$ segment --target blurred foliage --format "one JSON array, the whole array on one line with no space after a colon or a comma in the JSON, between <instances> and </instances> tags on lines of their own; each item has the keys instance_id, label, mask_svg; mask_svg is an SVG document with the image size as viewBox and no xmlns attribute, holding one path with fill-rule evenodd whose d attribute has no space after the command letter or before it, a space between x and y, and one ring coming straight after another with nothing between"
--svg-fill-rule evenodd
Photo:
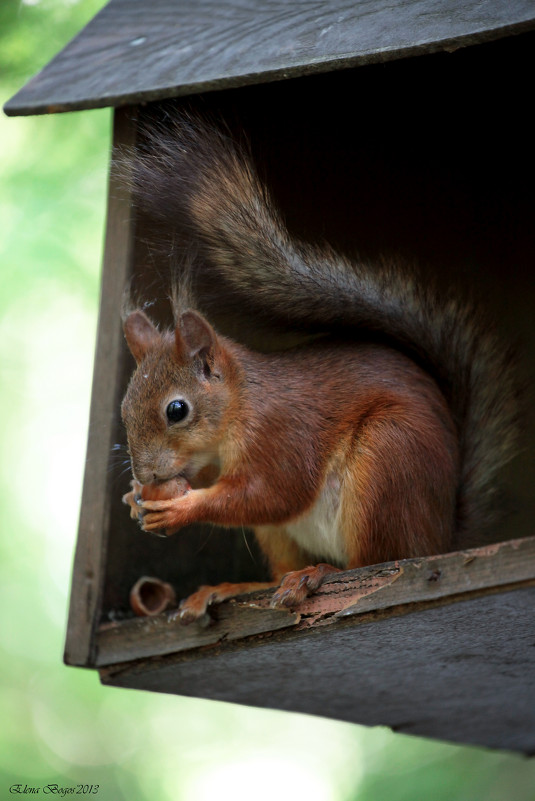
<instances>
[{"instance_id":1,"label":"blurred foliage","mask_svg":"<svg viewBox=\"0 0 535 801\"><path fill-rule=\"evenodd\" d=\"M15 254L19 265L36 266L46 257L46 276L76 286L94 299L98 290L99 238L102 232L109 118L109 110L89 114L74 114L1 120L2 145L0 167L3 189L0 198L0 217L2 221L1 258L4 265L11 264ZM0 89L3 103L55 55L104 4L103 0L85 0L79 3L54 0L32 0L28 4L17 0L4 0L0 5ZM27 290L26 282L20 280L20 269L3 270L1 300ZM89 216L88 225L72 225L71 220L82 220ZM34 280L45 273L36 270Z\"/></svg>"},{"instance_id":2,"label":"blurred foliage","mask_svg":"<svg viewBox=\"0 0 535 801\"><path fill-rule=\"evenodd\" d=\"M4 489L0 573L0 594L4 609L0 667L0 796L7 799L10 785L74 787L79 784L99 785L97 798L113 800L256 799L306 797L308 801L419 801L531 801L535 796L535 764L519 757L427 741L331 721L194 700L103 688L94 673L67 668L61 662L70 572L83 470L104 219L111 114L105 110L47 117L0 120L0 247L2 291L0 295L1 416L0 473ZM4 102L103 6L102 0L4 0L0 5L0 89Z\"/></svg>"},{"instance_id":3,"label":"blurred foliage","mask_svg":"<svg viewBox=\"0 0 535 801\"><path fill-rule=\"evenodd\" d=\"M0 7L0 74L15 84L21 85L51 60L57 53L105 4L105 0L2 0Z\"/></svg>"}]
</instances>

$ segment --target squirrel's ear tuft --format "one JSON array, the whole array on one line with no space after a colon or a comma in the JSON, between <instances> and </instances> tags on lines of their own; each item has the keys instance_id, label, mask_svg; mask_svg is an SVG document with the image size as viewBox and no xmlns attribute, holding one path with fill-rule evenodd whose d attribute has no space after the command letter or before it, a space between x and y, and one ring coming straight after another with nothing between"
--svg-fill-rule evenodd
<instances>
[{"instance_id":1,"label":"squirrel's ear tuft","mask_svg":"<svg viewBox=\"0 0 535 801\"><path fill-rule=\"evenodd\" d=\"M129 348L137 363L140 363L148 351L155 347L161 339L160 333L156 327L142 311L136 310L128 315L124 321L123 328L126 340Z\"/></svg>"},{"instance_id":2,"label":"squirrel's ear tuft","mask_svg":"<svg viewBox=\"0 0 535 801\"><path fill-rule=\"evenodd\" d=\"M175 338L177 350L180 357L191 360L199 356L204 361L213 359L216 347L217 337L214 331L208 322L198 313L189 309L180 316L175 332Z\"/></svg>"}]
</instances>

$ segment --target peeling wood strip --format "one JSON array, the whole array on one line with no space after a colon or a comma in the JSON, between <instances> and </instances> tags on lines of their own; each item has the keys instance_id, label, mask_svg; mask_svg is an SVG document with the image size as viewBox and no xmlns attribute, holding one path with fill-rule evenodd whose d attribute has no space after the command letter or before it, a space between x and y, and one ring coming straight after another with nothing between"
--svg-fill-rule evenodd
<instances>
[{"instance_id":1,"label":"peeling wood strip","mask_svg":"<svg viewBox=\"0 0 535 801\"><path fill-rule=\"evenodd\" d=\"M406 560L365 570L335 575L328 579L318 593L306 601L300 608L301 628L315 625L394 606L451 597L493 587L499 587L535 579L535 538L526 538L438 556Z\"/></svg>"}]
</instances>

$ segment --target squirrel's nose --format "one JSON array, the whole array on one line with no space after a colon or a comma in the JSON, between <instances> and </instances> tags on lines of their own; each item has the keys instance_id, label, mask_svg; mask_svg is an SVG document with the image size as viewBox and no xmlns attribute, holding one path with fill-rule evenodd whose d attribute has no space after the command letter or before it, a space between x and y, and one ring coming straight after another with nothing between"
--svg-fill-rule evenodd
<instances>
[{"instance_id":1,"label":"squirrel's nose","mask_svg":"<svg viewBox=\"0 0 535 801\"><path fill-rule=\"evenodd\" d=\"M176 474L176 470L172 468L167 468L163 467L162 469L153 469L152 474L152 483L163 483L173 478Z\"/></svg>"}]
</instances>

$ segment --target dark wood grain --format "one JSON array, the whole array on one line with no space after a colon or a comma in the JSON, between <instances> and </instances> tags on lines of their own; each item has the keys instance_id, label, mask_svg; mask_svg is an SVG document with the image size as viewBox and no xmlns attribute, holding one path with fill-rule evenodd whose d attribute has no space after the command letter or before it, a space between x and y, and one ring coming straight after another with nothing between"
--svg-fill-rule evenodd
<instances>
[{"instance_id":1,"label":"dark wood grain","mask_svg":"<svg viewBox=\"0 0 535 801\"><path fill-rule=\"evenodd\" d=\"M96 352L89 426L89 434L79 530L74 563L69 616L64 660L70 664L85 665L94 662L94 631L99 615L99 605L106 559L111 497L106 491L114 428L120 401L116 366L123 339L120 317L121 302L130 270L132 246L132 206L129 189L125 181L119 180L112 165L109 187L107 223ZM114 131L114 148L121 148L126 171L127 155L135 140L135 114L127 109L116 113Z\"/></svg>"},{"instance_id":2,"label":"dark wood grain","mask_svg":"<svg viewBox=\"0 0 535 801\"><path fill-rule=\"evenodd\" d=\"M112 667L100 672L104 684L179 694L325 716L370 725L387 725L400 732L529 753L535 753L535 634L534 630L535 586L430 608L426 607L412 614L365 621L358 626L354 620L297 635L276 634L246 648L237 644L205 650L202 662L193 654Z\"/></svg>"},{"instance_id":3,"label":"dark wood grain","mask_svg":"<svg viewBox=\"0 0 535 801\"><path fill-rule=\"evenodd\" d=\"M429 52L448 50L533 29L535 21L535 8L532 0L395 0L341 0L321 2L270 0L156 0L148 4L141 0L112 0L85 29L38 75L5 105L5 113L13 115L45 113L132 103L282 79Z\"/></svg>"}]
</instances>

